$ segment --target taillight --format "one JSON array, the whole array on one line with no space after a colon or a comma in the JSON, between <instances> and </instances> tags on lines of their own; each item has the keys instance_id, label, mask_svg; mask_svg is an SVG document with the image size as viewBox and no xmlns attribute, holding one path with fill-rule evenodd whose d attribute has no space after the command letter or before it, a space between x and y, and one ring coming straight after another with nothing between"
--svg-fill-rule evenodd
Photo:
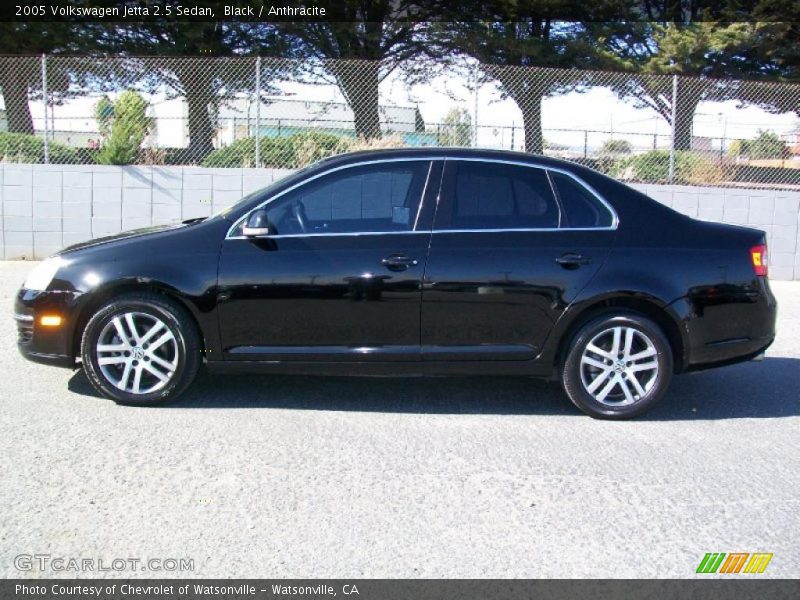
<instances>
[{"instance_id":1,"label":"taillight","mask_svg":"<svg viewBox=\"0 0 800 600\"><path fill-rule=\"evenodd\" d=\"M767 244L754 246L750 250L751 260L755 275L760 276L768 276L768 263Z\"/></svg>"}]
</instances>

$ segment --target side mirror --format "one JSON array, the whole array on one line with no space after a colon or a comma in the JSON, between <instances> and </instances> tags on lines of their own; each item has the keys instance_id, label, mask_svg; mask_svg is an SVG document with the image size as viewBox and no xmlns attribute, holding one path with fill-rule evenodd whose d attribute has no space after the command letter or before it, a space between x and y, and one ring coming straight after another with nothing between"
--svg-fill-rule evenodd
<instances>
[{"instance_id":1,"label":"side mirror","mask_svg":"<svg viewBox=\"0 0 800 600\"><path fill-rule=\"evenodd\" d=\"M246 237L260 237L269 235L271 231L271 226L269 222L266 209L257 209L250 213L242 230L242 234Z\"/></svg>"}]
</instances>

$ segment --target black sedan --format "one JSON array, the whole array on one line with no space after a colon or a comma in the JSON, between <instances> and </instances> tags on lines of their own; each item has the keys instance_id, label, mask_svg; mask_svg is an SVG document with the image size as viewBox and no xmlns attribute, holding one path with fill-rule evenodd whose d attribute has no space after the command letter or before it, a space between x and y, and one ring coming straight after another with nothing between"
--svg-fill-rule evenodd
<instances>
[{"instance_id":1,"label":"black sedan","mask_svg":"<svg viewBox=\"0 0 800 600\"><path fill-rule=\"evenodd\" d=\"M178 396L190 385L202 364L211 372L301 373L319 375L522 375L559 380L576 407L594 417L627 418L649 409L664 394L673 374L753 359L763 353L775 337L776 302L768 286L765 235L761 231L691 219L602 174L568 162L525 154L457 149L405 149L343 155L319 162L251 195L210 218L134 231L73 246L42 262L28 277L15 302L20 352L31 360L72 369L79 363L99 392L123 404L149 405Z\"/></svg>"}]
</instances>

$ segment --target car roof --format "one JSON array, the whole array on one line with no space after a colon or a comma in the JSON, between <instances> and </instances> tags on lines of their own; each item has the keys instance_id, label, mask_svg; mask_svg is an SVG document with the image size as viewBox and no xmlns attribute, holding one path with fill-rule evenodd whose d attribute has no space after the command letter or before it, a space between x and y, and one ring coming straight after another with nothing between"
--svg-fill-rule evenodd
<instances>
[{"instance_id":1,"label":"car roof","mask_svg":"<svg viewBox=\"0 0 800 600\"><path fill-rule=\"evenodd\" d=\"M506 150L466 148L462 147L415 147L411 148L380 149L354 152L334 156L315 163L311 168L315 171L328 169L371 160L413 159L418 156L421 160L428 159L445 158L496 161L512 161L544 168L551 168L569 172L591 188L592 192L612 207L621 220L625 214L639 214L650 212L653 219L658 219L667 227L676 220L685 219L678 213L619 181L584 165L572 161L530 153Z\"/></svg>"},{"instance_id":2,"label":"car roof","mask_svg":"<svg viewBox=\"0 0 800 600\"><path fill-rule=\"evenodd\" d=\"M558 168L576 168L577 164L566 160L535 154L506 150L463 148L465 147L416 147L408 148L379 149L353 152L334 156L316 163L321 166L344 165L369 159L380 160L426 158L462 158L496 160L510 160L544 166L550 166Z\"/></svg>"},{"instance_id":3,"label":"car roof","mask_svg":"<svg viewBox=\"0 0 800 600\"><path fill-rule=\"evenodd\" d=\"M638 215L651 212L653 219L657 219L667 228L674 220L687 218L619 181L588 167L572 161L535 154L505 150L452 147L407 147L403 148L377 149L353 152L332 156L308 165L277 181L267 189L272 193L282 193L285 189L299 184L303 179L329 170L370 161L390 161L394 159L407 160L417 158L424 160L448 158L495 161L512 161L542 168L551 168L571 173L617 213L621 221L626 213ZM224 217L235 221L262 202L262 198L253 197L247 204L237 205L237 209ZM637 218L632 221L639 224L642 220Z\"/></svg>"}]
</instances>

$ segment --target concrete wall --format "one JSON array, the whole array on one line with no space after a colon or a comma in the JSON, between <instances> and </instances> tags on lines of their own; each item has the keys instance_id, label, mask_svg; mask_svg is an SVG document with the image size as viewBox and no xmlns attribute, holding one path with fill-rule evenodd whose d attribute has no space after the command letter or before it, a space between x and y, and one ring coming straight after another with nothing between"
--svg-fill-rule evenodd
<instances>
[{"instance_id":1,"label":"concrete wall","mask_svg":"<svg viewBox=\"0 0 800 600\"><path fill-rule=\"evenodd\" d=\"M134 167L0 164L1 234L2 259L20 259L43 258L73 243L134 228L208 215L239 200L242 196L267 185L291 171L271 169L210 169L186 167Z\"/></svg>"},{"instance_id":2,"label":"concrete wall","mask_svg":"<svg viewBox=\"0 0 800 600\"><path fill-rule=\"evenodd\" d=\"M207 215L233 203L246 194L268 184L291 171L274 169L209 169L193 167L115 167L105 166L0 164L0 259L43 258L72 243L133 228ZM800 280L800 192L773 190L656 185L636 185L637 189L685 214L698 218L757 227L767 232L770 249L770 272L773 279Z\"/></svg>"}]
</instances>

